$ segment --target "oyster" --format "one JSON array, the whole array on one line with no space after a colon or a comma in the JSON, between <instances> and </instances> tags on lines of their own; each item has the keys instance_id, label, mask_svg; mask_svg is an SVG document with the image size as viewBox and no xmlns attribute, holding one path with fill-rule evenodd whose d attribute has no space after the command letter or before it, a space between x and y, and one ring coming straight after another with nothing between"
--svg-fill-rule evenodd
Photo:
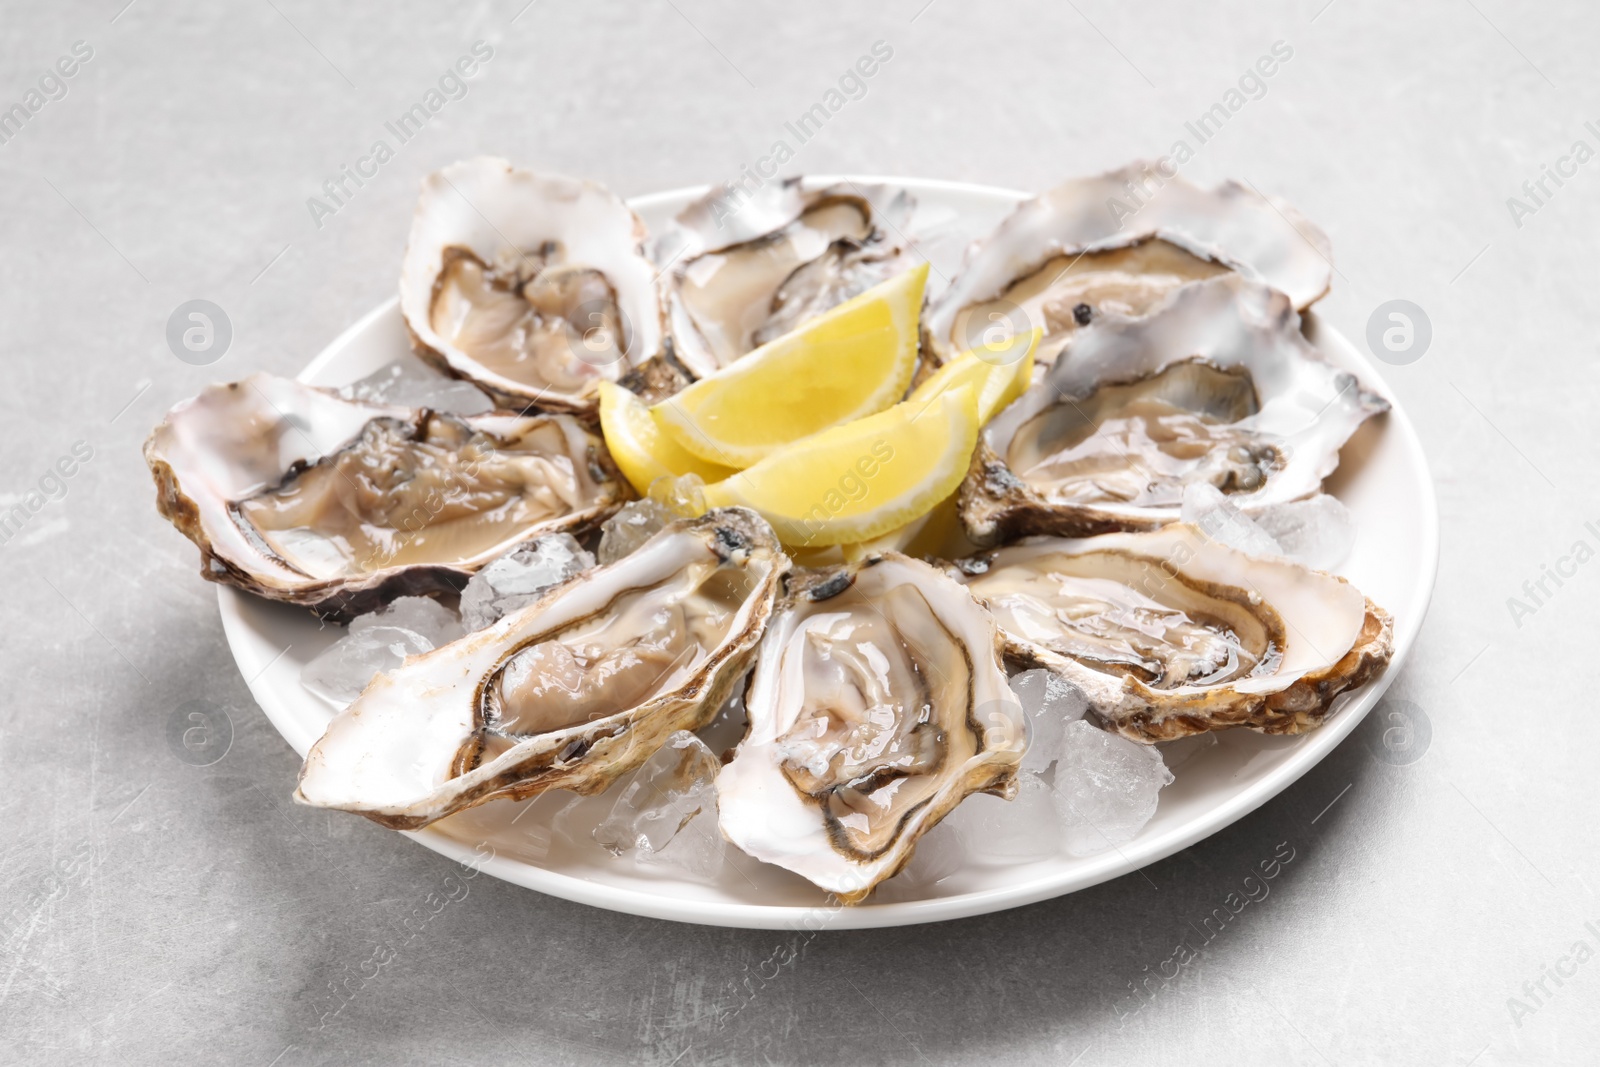
<instances>
[{"instance_id":1,"label":"oyster","mask_svg":"<svg viewBox=\"0 0 1600 1067\"><path fill-rule=\"evenodd\" d=\"M677 218L674 230L663 237L656 254L665 271L663 279L676 356L693 375L703 378L760 346L915 264L901 233L915 206L909 192L885 186L844 183L806 191L797 177L765 185L734 206L726 189L718 189L688 206Z\"/></svg>"},{"instance_id":2,"label":"oyster","mask_svg":"<svg viewBox=\"0 0 1600 1067\"><path fill-rule=\"evenodd\" d=\"M789 565L769 527L751 511L727 508L669 525L634 553L569 581L483 630L419 656L376 678L334 721L306 757L295 798L304 804L353 811L391 828L412 829L496 798L525 799L555 787L592 795L646 760L677 731L699 729L714 717L753 656Z\"/></svg>"},{"instance_id":3,"label":"oyster","mask_svg":"<svg viewBox=\"0 0 1600 1067\"><path fill-rule=\"evenodd\" d=\"M1322 723L1335 697L1377 675L1393 655L1391 618L1346 580L1283 559L1252 557L1213 541L1189 524L1172 524L1156 532L1108 534L1084 539L1035 538L962 563L957 576L993 613L1005 636L1008 657L1027 666L1046 668L1084 691L1094 718L1132 740L1152 743L1234 725L1277 734L1304 732Z\"/></svg>"},{"instance_id":4,"label":"oyster","mask_svg":"<svg viewBox=\"0 0 1600 1067\"><path fill-rule=\"evenodd\" d=\"M592 412L599 380L619 380L663 353L664 317L655 286L655 269L642 252L647 233L643 223L623 202L598 184L515 168L504 160L482 157L453 164L424 179L402 266L399 304L417 352L447 373L469 379L509 408Z\"/></svg>"},{"instance_id":5,"label":"oyster","mask_svg":"<svg viewBox=\"0 0 1600 1067\"><path fill-rule=\"evenodd\" d=\"M1300 332L1300 317L1283 294L1236 275L1227 275L1180 288L1143 320L1104 321L1078 334L1044 376L984 427L959 501L963 521L976 544L989 545L1036 533L1079 536L1120 529L1151 529L1180 518L1184 486L1198 481L1217 486L1244 513L1312 495L1338 464L1340 448L1368 417L1388 409L1388 402L1324 359Z\"/></svg>"},{"instance_id":6,"label":"oyster","mask_svg":"<svg viewBox=\"0 0 1600 1067\"><path fill-rule=\"evenodd\" d=\"M864 899L877 883L894 875L910 858L918 838L974 791L1013 796L1016 772L1026 745L1022 713L1002 668L995 622L960 585L921 562L893 553L791 581L786 601L765 636L745 696L749 731L716 782L723 835L754 858L786 867L850 904Z\"/></svg>"},{"instance_id":7,"label":"oyster","mask_svg":"<svg viewBox=\"0 0 1600 1067\"><path fill-rule=\"evenodd\" d=\"M361 402L288 379L258 374L238 382L212 386L174 407L148 438L143 451L158 488L158 510L201 549L203 577L340 618L368 611L398 596L458 590L475 569L522 541L547 533L596 526L630 494L601 441L570 416L456 415Z\"/></svg>"},{"instance_id":8,"label":"oyster","mask_svg":"<svg viewBox=\"0 0 1600 1067\"><path fill-rule=\"evenodd\" d=\"M1232 271L1285 292L1298 310L1324 296L1331 282L1331 246L1325 234L1293 210L1233 181L1206 191L1149 163L1135 163L1107 174L1070 181L1022 204L991 233L971 246L959 275L929 309L924 321L924 350L939 364L963 351L1038 327L1045 332L1035 356L1040 366L1049 364L1076 330L1100 317L1125 318L1144 316L1176 287Z\"/></svg>"}]
</instances>

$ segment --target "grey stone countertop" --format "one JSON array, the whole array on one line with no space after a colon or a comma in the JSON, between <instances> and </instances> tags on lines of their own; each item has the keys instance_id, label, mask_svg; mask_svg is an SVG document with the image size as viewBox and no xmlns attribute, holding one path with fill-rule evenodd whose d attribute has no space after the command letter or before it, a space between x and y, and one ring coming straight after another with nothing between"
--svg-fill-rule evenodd
<instances>
[{"instance_id":1,"label":"grey stone countertop","mask_svg":"<svg viewBox=\"0 0 1600 1067\"><path fill-rule=\"evenodd\" d=\"M465 4L9 0L0 16L0 109L25 108L0 145L0 344L4 509L41 490L48 498L3 545L0 928L0 1060L16 1063L587 1063L1544 1064L1600 1063L1600 932L1594 600L1600 592L1599 436L1600 88L1595 5L1502 0L996 3L485 0ZM1416 651L1390 690L1425 713L1431 740L1415 763L1379 762L1360 731L1289 790L1228 829L1133 876L1010 912L922 927L806 935L686 926L600 911L484 878L414 935L398 925L453 869L439 856L363 820L295 807L288 797L299 761L257 709L231 657L192 547L158 517L139 444L164 409L208 383L262 370L290 374L393 290L418 178L480 151L599 180L626 195L738 177L880 40L893 54L784 165L785 172L910 174L1033 189L1190 143L1186 175L1206 183L1236 175L1290 201L1332 234L1339 272L1321 315L1355 340L1384 301L1410 299L1432 323L1428 351L1383 373L1416 422L1436 479L1443 539L1437 590ZM1296 852L1271 891L1135 1012L1123 998L1280 841ZM192 298L216 302L232 324L229 350L208 367L180 362L165 339L169 315ZM225 758L202 768L176 758L167 738L174 710L193 700L227 712L234 734ZM386 129L481 40L493 55L403 144ZM1202 144L1186 125L1223 99L1277 42L1291 53ZM374 177L324 212L307 203L383 138L392 149ZM328 993L385 945L394 958L329 1016ZM731 1015L726 1007L791 951L794 957Z\"/></svg>"}]
</instances>

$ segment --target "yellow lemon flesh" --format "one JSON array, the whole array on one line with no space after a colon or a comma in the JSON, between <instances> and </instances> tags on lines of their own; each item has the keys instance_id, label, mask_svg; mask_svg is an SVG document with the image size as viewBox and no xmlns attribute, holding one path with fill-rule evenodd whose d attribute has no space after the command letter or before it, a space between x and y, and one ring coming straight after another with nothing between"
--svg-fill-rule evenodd
<instances>
[{"instance_id":1,"label":"yellow lemon flesh","mask_svg":"<svg viewBox=\"0 0 1600 1067\"><path fill-rule=\"evenodd\" d=\"M652 482L661 477L677 477L692 472L708 483L718 481L733 473L732 469L708 462L682 448L668 435L662 432L651 412L634 393L609 381L601 381L599 387L601 428L609 451L626 478L641 495L648 494Z\"/></svg>"},{"instance_id":2,"label":"yellow lemon flesh","mask_svg":"<svg viewBox=\"0 0 1600 1067\"><path fill-rule=\"evenodd\" d=\"M865 541L896 529L923 515L954 492L966 474L979 430L977 397L971 385L961 385L926 402L904 402L878 414L826 430L720 482L704 486L705 503L710 507L743 505L755 509L769 521L785 543L794 546L822 546Z\"/></svg>"},{"instance_id":3,"label":"yellow lemon flesh","mask_svg":"<svg viewBox=\"0 0 1600 1067\"><path fill-rule=\"evenodd\" d=\"M1035 354L1042 330L1036 329L998 343L967 351L940 368L913 391L907 403L924 403L961 385L970 385L978 395L980 427L1020 395L1031 383ZM978 549L968 540L959 520L956 493L951 494L924 514L895 529L868 540L839 546L844 558L851 561L892 549L912 555L952 558L968 555Z\"/></svg>"},{"instance_id":4,"label":"yellow lemon flesh","mask_svg":"<svg viewBox=\"0 0 1600 1067\"><path fill-rule=\"evenodd\" d=\"M909 398L909 402L923 402L963 384L971 384L978 396L980 426L984 424L1025 390L1030 383L1035 355L1042 331L1037 328L1028 333L1015 335L1004 342L967 351L946 364L919 385Z\"/></svg>"},{"instance_id":5,"label":"yellow lemon flesh","mask_svg":"<svg viewBox=\"0 0 1600 1067\"><path fill-rule=\"evenodd\" d=\"M711 463L741 468L751 466L793 443L834 426L884 411L904 396L915 367L918 347L918 322L928 270L925 263L864 292L752 352L717 373L690 386L652 409L662 426L679 446Z\"/></svg>"}]
</instances>

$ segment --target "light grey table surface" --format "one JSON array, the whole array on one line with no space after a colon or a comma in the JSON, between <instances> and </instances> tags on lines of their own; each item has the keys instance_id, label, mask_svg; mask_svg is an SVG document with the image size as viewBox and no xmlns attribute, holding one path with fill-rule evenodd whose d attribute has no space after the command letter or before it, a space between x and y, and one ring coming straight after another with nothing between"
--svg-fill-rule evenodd
<instances>
[{"instance_id":1,"label":"light grey table surface","mask_svg":"<svg viewBox=\"0 0 1600 1067\"><path fill-rule=\"evenodd\" d=\"M1600 149L1599 15L1592 5L1463 0L1194 4L1035 3L751 4L699 1L327 5L285 0L217 5L150 0L28 4L9 0L0 16L0 107L19 102L78 40L93 54L0 150L0 336L6 508L45 481L52 498L0 547L4 586L0 930L0 1059L7 1062L534 1063L1577 1064L1600 1062L1594 679L1600 521L1596 466L1598 161L1562 163L1579 140ZM1277 41L1293 53L1184 168L1203 182L1238 175L1292 202L1333 236L1339 273L1321 313L1355 340L1383 301L1414 300L1433 324L1429 351L1384 377L1411 412L1433 465L1444 531L1437 591L1416 652L1390 691L1424 711L1432 742L1407 766L1374 759L1374 720L1292 788L1231 828L1135 876L1008 913L918 928L798 935L693 927L612 914L485 879L417 931L405 923L454 869L443 859L370 823L289 803L298 760L255 707L220 632L214 589L197 577L195 550L158 517L139 445L163 409L207 383L261 370L290 374L393 289L418 178L479 151L601 180L624 195L729 178L758 158L878 40L894 55L785 170L912 174L1031 188L1165 151ZM354 197L316 221L306 203L480 39L494 56ZM1280 841L1297 857L1238 920L1134 1014L1128 992ZM215 301L232 321L232 347L211 367L180 363L164 337L169 313L194 297ZM192 700L229 715L232 748L205 768L178 760L168 738L174 711ZM47 473L76 447L93 455L57 487ZM1557 565L1569 573L1534 604L1523 587ZM1569 174L1534 200L1522 186L1558 164Z\"/></svg>"}]
</instances>

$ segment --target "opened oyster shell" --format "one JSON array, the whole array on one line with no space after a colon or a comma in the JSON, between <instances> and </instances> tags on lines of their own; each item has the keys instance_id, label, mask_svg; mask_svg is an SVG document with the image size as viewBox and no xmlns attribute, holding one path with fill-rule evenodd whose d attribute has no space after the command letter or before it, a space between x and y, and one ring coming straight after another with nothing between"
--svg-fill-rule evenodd
<instances>
[{"instance_id":1,"label":"opened oyster shell","mask_svg":"<svg viewBox=\"0 0 1600 1067\"><path fill-rule=\"evenodd\" d=\"M1151 529L1180 518L1184 486L1203 481L1215 486L1245 513L1314 494L1338 464L1340 448L1366 419L1389 408L1387 401L1323 358L1300 332L1300 317L1283 294L1237 275L1225 275L1176 290L1145 319L1101 322L1079 333L1043 377L984 427L960 499L961 518L975 543L988 546L1032 534L1079 536L1121 529Z\"/></svg>"},{"instance_id":2,"label":"opened oyster shell","mask_svg":"<svg viewBox=\"0 0 1600 1067\"><path fill-rule=\"evenodd\" d=\"M909 193L889 186L846 183L805 191L799 177L766 184L751 194L719 188L685 208L656 250L665 272L662 279L677 359L696 377L705 377L805 322L915 264L901 234L915 206Z\"/></svg>"},{"instance_id":3,"label":"opened oyster shell","mask_svg":"<svg viewBox=\"0 0 1600 1067\"><path fill-rule=\"evenodd\" d=\"M1256 558L1219 544L1188 524L1172 524L1156 532L1112 534L1083 539L1036 538L960 564L960 580L990 609L1005 636L1008 656L1023 665L1048 669L1083 690L1095 718L1135 741L1155 742L1236 725L1274 734L1300 733L1321 724L1337 694L1362 684L1382 670L1392 655L1391 618L1346 580L1280 558Z\"/></svg>"},{"instance_id":4,"label":"opened oyster shell","mask_svg":"<svg viewBox=\"0 0 1600 1067\"><path fill-rule=\"evenodd\" d=\"M1207 191L1175 175L1167 178L1154 163L1138 162L1099 176L1072 180L1022 204L989 235L973 244L957 278L930 307L924 322L924 349L937 364L963 351L1038 327L1045 333L1035 355L1039 366L1049 365L1076 330L1102 317L1126 318L1143 316L1181 285L1233 271L1286 293L1296 309L1304 309L1327 292L1332 276L1331 245L1324 233L1292 209L1233 181Z\"/></svg>"},{"instance_id":5,"label":"opened oyster shell","mask_svg":"<svg viewBox=\"0 0 1600 1067\"><path fill-rule=\"evenodd\" d=\"M469 379L513 410L594 411L598 381L620 379L662 354L665 322L655 285L655 269L644 254L645 225L621 200L595 182L529 172L499 159L482 157L453 164L424 179L402 266L399 304L417 352L447 373Z\"/></svg>"},{"instance_id":6,"label":"opened oyster shell","mask_svg":"<svg viewBox=\"0 0 1600 1067\"><path fill-rule=\"evenodd\" d=\"M295 798L305 804L356 812L391 828L413 829L493 798L525 799L554 788L594 794L648 759L675 731L700 729L712 719L746 669L769 618L788 562L770 529L753 511L726 509L669 525L631 555L569 581L487 628L417 657L374 679L358 699L334 719L305 760Z\"/></svg>"},{"instance_id":7,"label":"opened oyster shell","mask_svg":"<svg viewBox=\"0 0 1600 1067\"><path fill-rule=\"evenodd\" d=\"M366 612L398 596L457 591L477 568L522 541L548 533L595 526L631 495L601 441L570 416L456 415L360 402L289 379L259 373L241 381L213 386L174 407L148 438L143 451L157 486L159 511L202 550L202 576L338 618Z\"/></svg>"},{"instance_id":8,"label":"opened oyster shell","mask_svg":"<svg viewBox=\"0 0 1600 1067\"><path fill-rule=\"evenodd\" d=\"M970 794L981 790L1010 798L1026 742L1021 710L1002 668L994 620L956 583L926 564L892 553L854 565L793 579L783 606L768 629L744 697L749 731L717 781L722 834L756 859L786 867L850 904L861 900L908 861L918 838Z\"/></svg>"}]
</instances>

